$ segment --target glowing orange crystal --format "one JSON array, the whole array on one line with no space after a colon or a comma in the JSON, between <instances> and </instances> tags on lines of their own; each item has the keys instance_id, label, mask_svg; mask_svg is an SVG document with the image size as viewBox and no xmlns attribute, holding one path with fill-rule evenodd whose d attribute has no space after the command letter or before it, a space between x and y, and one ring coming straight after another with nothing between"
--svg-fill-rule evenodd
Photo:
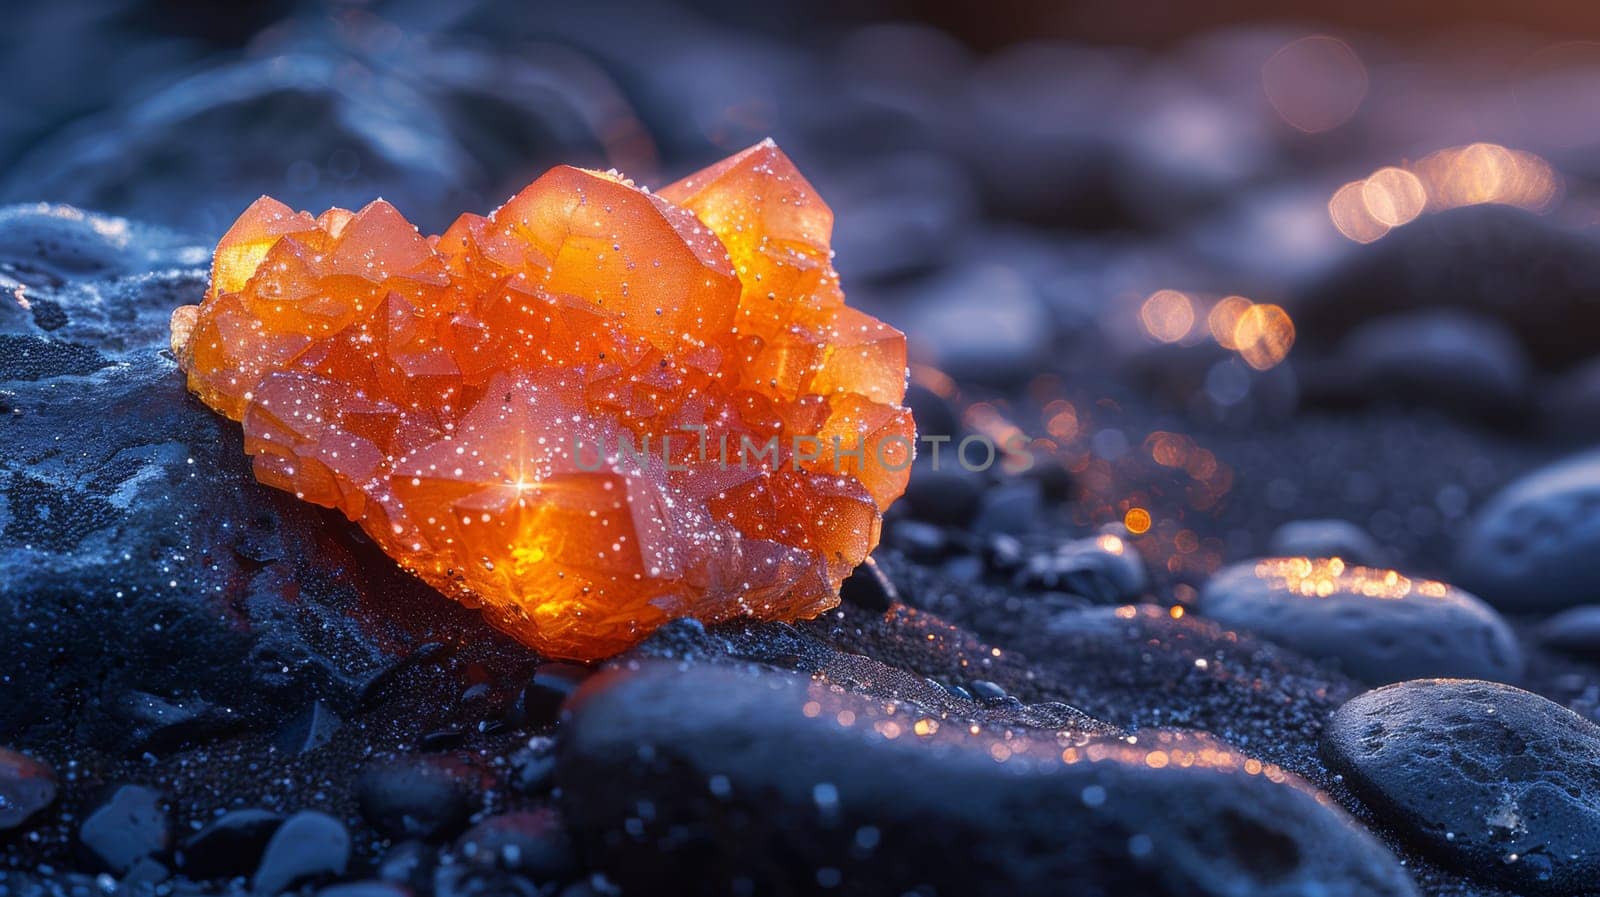
<instances>
[{"instance_id":1,"label":"glowing orange crystal","mask_svg":"<svg viewBox=\"0 0 1600 897\"><path fill-rule=\"evenodd\" d=\"M808 618L836 604L839 583L877 545L882 511L904 490L915 437L904 397L906 361L902 334L846 305L830 260L831 212L779 148L766 141L652 195L617 175L559 166L487 217L464 214L441 236L426 238L381 199L356 213L334 208L314 218L262 197L232 226L217 248L204 303L175 310L172 342L193 393L242 425L259 480L347 514L406 568L547 655L588 660L621 651L670 618Z\"/></svg>"}]
</instances>

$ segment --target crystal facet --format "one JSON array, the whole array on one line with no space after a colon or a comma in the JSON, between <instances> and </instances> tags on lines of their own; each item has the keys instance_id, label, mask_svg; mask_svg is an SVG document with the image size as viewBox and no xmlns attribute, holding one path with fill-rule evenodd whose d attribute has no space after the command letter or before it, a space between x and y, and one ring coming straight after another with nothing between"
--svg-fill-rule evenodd
<instances>
[{"instance_id":1,"label":"crystal facet","mask_svg":"<svg viewBox=\"0 0 1600 897\"><path fill-rule=\"evenodd\" d=\"M192 391L216 410L241 421L259 480L348 515L407 569L546 655L588 660L617 653L673 617L793 619L811 617L836 604L839 583L877 545L882 512L905 488L915 436L904 396L907 355L902 334L845 304L829 248L833 214L783 153L769 140L653 194L614 174L559 166L486 217L464 214L439 237L426 237L381 199L356 213L334 208L315 218L264 197L247 209L218 245L205 301L174 311L171 340Z\"/></svg>"}]
</instances>

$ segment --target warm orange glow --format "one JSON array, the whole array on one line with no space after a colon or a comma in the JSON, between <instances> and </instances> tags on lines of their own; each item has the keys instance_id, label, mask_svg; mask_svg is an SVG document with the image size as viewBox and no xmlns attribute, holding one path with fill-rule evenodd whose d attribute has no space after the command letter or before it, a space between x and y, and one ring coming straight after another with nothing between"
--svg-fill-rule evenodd
<instances>
[{"instance_id":1,"label":"warm orange glow","mask_svg":"<svg viewBox=\"0 0 1600 897\"><path fill-rule=\"evenodd\" d=\"M1366 68L1352 48L1342 40L1326 35L1314 35L1295 40L1278 50L1264 65L1262 75L1263 89L1270 103L1285 122L1302 131L1316 133L1330 130L1349 120L1360 107L1369 87Z\"/></svg>"},{"instance_id":2,"label":"warm orange glow","mask_svg":"<svg viewBox=\"0 0 1600 897\"><path fill-rule=\"evenodd\" d=\"M1329 215L1336 228L1347 238L1358 243L1370 243L1386 235L1391 228L1372 215L1365 198L1365 181L1354 181L1344 185L1335 192L1328 204Z\"/></svg>"},{"instance_id":3,"label":"warm orange glow","mask_svg":"<svg viewBox=\"0 0 1600 897\"><path fill-rule=\"evenodd\" d=\"M937 368L923 364L910 364L909 369L909 377L911 382L925 388L939 396L946 399L952 399L957 395L958 389L954 379Z\"/></svg>"},{"instance_id":4,"label":"warm orange glow","mask_svg":"<svg viewBox=\"0 0 1600 897\"><path fill-rule=\"evenodd\" d=\"M1274 367L1285 359L1294 342L1295 330L1290 316L1279 306L1268 304L1258 304L1250 307L1240 317L1234 331L1234 341L1242 358L1253 368L1264 371Z\"/></svg>"},{"instance_id":5,"label":"warm orange glow","mask_svg":"<svg viewBox=\"0 0 1600 897\"><path fill-rule=\"evenodd\" d=\"M263 197L222 237L204 303L174 312L171 340L192 392L241 423L257 479L354 519L397 563L547 656L592 660L624 650L673 617L792 619L813 617L838 603L838 586L878 543L882 512L905 488L914 431L903 401L907 368L903 335L846 304L831 262L832 212L784 154L768 140L653 194L614 173L557 166L488 216L464 214L441 236L425 237L392 206L378 200L357 213L335 208L316 218ZM756 457L717 455L726 443L756 447Z\"/></svg>"},{"instance_id":6,"label":"warm orange glow","mask_svg":"<svg viewBox=\"0 0 1600 897\"><path fill-rule=\"evenodd\" d=\"M1437 210L1479 204L1494 203L1512 205L1535 211L1543 211L1549 207L1559 192L1559 180L1549 164L1535 154L1486 143L1477 143L1462 147L1449 148L1435 152L1416 163L1415 169L1427 184L1434 201L1431 207Z\"/></svg>"},{"instance_id":7,"label":"warm orange glow","mask_svg":"<svg viewBox=\"0 0 1600 897\"><path fill-rule=\"evenodd\" d=\"M1140 311L1140 319L1148 336L1164 343L1175 343L1188 336L1197 320L1192 300L1183 293L1173 290L1159 290L1144 301Z\"/></svg>"},{"instance_id":8,"label":"warm orange glow","mask_svg":"<svg viewBox=\"0 0 1600 897\"><path fill-rule=\"evenodd\" d=\"M1378 170L1364 182L1361 189L1362 200L1372 218L1387 227L1404 225L1419 216L1427 204L1428 195L1420 179L1410 172L1400 168L1390 167Z\"/></svg>"},{"instance_id":9,"label":"warm orange glow","mask_svg":"<svg viewBox=\"0 0 1600 897\"><path fill-rule=\"evenodd\" d=\"M1383 167L1364 180L1347 183L1336 191L1328 203L1329 217L1343 236L1363 244L1381 238L1392 228L1409 223L1423 213L1480 204L1505 204L1543 213L1552 206L1561 189L1560 180L1549 163L1534 154L1489 143L1480 143L1440 150L1407 167Z\"/></svg>"},{"instance_id":10,"label":"warm orange glow","mask_svg":"<svg viewBox=\"0 0 1600 897\"><path fill-rule=\"evenodd\" d=\"M1138 535L1145 533L1150 529L1152 521L1149 512L1143 508L1135 507L1129 509L1124 516L1124 525L1131 534Z\"/></svg>"},{"instance_id":11,"label":"warm orange glow","mask_svg":"<svg viewBox=\"0 0 1600 897\"><path fill-rule=\"evenodd\" d=\"M1272 582L1292 593L1307 597L1327 597L1337 592L1352 592L1373 598L1399 600L1415 595L1432 598L1446 598L1449 589L1444 583L1428 580L1413 580L1393 570L1352 565L1337 557L1317 559L1297 557L1265 559L1256 563L1254 573L1257 579Z\"/></svg>"},{"instance_id":12,"label":"warm orange glow","mask_svg":"<svg viewBox=\"0 0 1600 897\"><path fill-rule=\"evenodd\" d=\"M1047 432L1053 437L1064 442L1074 440L1079 432L1079 424L1076 408L1067 400L1056 400L1049 403L1045 408Z\"/></svg>"},{"instance_id":13,"label":"warm orange glow","mask_svg":"<svg viewBox=\"0 0 1600 897\"><path fill-rule=\"evenodd\" d=\"M1250 300L1240 296L1228 296L1218 301L1213 307L1207 317L1207 324L1213 338L1222 347L1231 350L1237 350L1238 346L1234 341L1234 333L1239 319L1252 304Z\"/></svg>"}]
</instances>

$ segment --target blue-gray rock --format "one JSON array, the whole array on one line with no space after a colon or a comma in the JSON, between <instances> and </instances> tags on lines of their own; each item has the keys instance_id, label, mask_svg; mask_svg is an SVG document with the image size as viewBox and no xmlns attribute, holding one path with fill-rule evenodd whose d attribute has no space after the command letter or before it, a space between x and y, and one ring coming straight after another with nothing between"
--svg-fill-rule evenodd
<instances>
[{"instance_id":1,"label":"blue-gray rock","mask_svg":"<svg viewBox=\"0 0 1600 897\"><path fill-rule=\"evenodd\" d=\"M500 202L526 182L514 178L562 161L627 164L634 159L609 159L592 125L597 103L626 116L626 100L607 90L603 95L533 54L496 56L440 40L410 56L406 67L375 73L391 60L364 57L358 42L307 42L282 47L268 56L224 61L165 84L144 96L113 105L108 112L58 129L10 164L0 179L0 194L6 201L51 199L131 214L217 236L255 198L265 192L298 208L334 205L357 208L381 194L432 230L442 229L458 210Z\"/></svg>"},{"instance_id":2,"label":"blue-gray rock","mask_svg":"<svg viewBox=\"0 0 1600 897\"><path fill-rule=\"evenodd\" d=\"M1135 600L1149 589L1149 579L1141 555L1125 538L1111 534L1067 541L1052 551L1031 556L1014 578L1018 586L1068 592L1104 604L1122 604Z\"/></svg>"},{"instance_id":3,"label":"blue-gray rock","mask_svg":"<svg viewBox=\"0 0 1600 897\"><path fill-rule=\"evenodd\" d=\"M1600 437L1600 356L1566 371L1539 394L1544 426L1551 432L1592 442Z\"/></svg>"},{"instance_id":4,"label":"blue-gray rock","mask_svg":"<svg viewBox=\"0 0 1600 897\"><path fill-rule=\"evenodd\" d=\"M945 263L950 247L959 243L976 218L976 204L969 176L959 165L927 150L862 159L841 176L820 180L817 187L830 199L836 222L832 240L840 270L849 270L858 281L886 281L923 273Z\"/></svg>"},{"instance_id":5,"label":"blue-gray rock","mask_svg":"<svg viewBox=\"0 0 1600 897\"><path fill-rule=\"evenodd\" d=\"M1336 559L1312 560L1298 557L1251 560L1222 570L1199 593L1198 611L1230 628L1247 631L1311 657L1336 661L1348 675L1374 686L1425 676L1448 676L1517 681L1523 673L1524 659L1510 629L1494 610L1472 595L1443 583L1408 578L1394 571L1348 565Z\"/></svg>"},{"instance_id":6,"label":"blue-gray rock","mask_svg":"<svg viewBox=\"0 0 1600 897\"><path fill-rule=\"evenodd\" d=\"M1016 535L1028 533L1038 529L1044 506L1042 485L1035 480L1020 478L1002 481L986 490L982 496L978 512L970 527L977 533L985 535L1004 533Z\"/></svg>"},{"instance_id":7,"label":"blue-gray rock","mask_svg":"<svg viewBox=\"0 0 1600 897\"><path fill-rule=\"evenodd\" d=\"M340 821L320 811L301 811L289 817L274 834L252 879L252 889L259 895L276 895L300 883L344 874L349 862L351 846L349 833Z\"/></svg>"},{"instance_id":8,"label":"blue-gray rock","mask_svg":"<svg viewBox=\"0 0 1600 897\"><path fill-rule=\"evenodd\" d=\"M317 750L330 742L343 725L343 720L321 700L314 700L277 732L276 746L281 750L291 754L305 753Z\"/></svg>"},{"instance_id":9,"label":"blue-gray rock","mask_svg":"<svg viewBox=\"0 0 1600 897\"><path fill-rule=\"evenodd\" d=\"M953 443L942 448L937 467L931 459L920 459L913 465L904 498L904 507L918 520L940 525L963 526L970 522L979 510L985 483L981 474L961 468Z\"/></svg>"},{"instance_id":10,"label":"blue-gray rock","mask_svg":"<svg viewBox=\"0 0 1600 897\"><path fill-rule=\"evenodd\" d=\"M0 747L0 832L16 828L52 803L57 795L57 781L53 771L49 765L32 757Z\"/></svg>"},{"instance_id":11,"label":"blue-gray rock","mask_svg":"<svg viewBox=\"0 0 1600 897\"><path fill-rule=\"evenodd\" d=\"M344 713L377 692L441 627L464 634L461 650L490 665L520 663L527 651L399 569L346 522L255 481L239 429L189 396L168 349L170 311L203 295L209 248L166 231L62 206L0 207L0 290L27 300L0 302L0 540L0 651L7 659L6 699L0 701L0 732L29 745L66 737L104 751L162 751L236 727L275 728L305 706L309 695Z\"/></svg>"},{"instance_id":12,"label":"blue-gray rock","mask_svg":"<svg viewBox=\"0 0 1600 897\"><path fill-rule=\"evenodd\" d=\"M80 827L79 840L88 853L100 865L114 872L125 872L141 859L164 852L169 846L171 835L170 824L162 796L158 792L140 785L124 785L117 788L106 802L89 814Z\"/></svg>"},{"instance_id":13,"label":"blue-gray rock","mask_svg":"<svg viewBox=\"0 0 1600 897\"><path fill-rule=\"evenodd\" d=\"M1540 643L1548 647L1572 653L1589 655L1600 654L1600 605L1583 605L1565 610L1552 616L1540 623L1535 631Z\"/></svg>"},{"instance_id":14,"label":"blue-gray rock","mask_svg":"<svg viewBox=\"0 0 1600 897\"><path fill-rule=\"evenodd\" d=\"M479 772L450 757L442 755L410 755L375 761L364 768L355 782L355 795L363 815L379 832L392 839L417 838L425 840L450 836L460 831L480 803Z\"/></svg>"},{"instance_id":15,"label":"blue-gray rock","mask_svg":"<svg viewBox=\"0 0 1600 897\"><path fill-rule=\"evenodd\" d=\"M456 853L468 862L519 872L541 884L568 880L576 875L579 865L571 840L554 812L546 808L540 810L513 812L490 817L476 824L458 839L455 846Z\"/></svg>"},{"instance_id":16,"label":"blue-gray rock","mask_svg":"<svg viewBox=\"0 0 1600 897\"><path fill-rule=\"evenodd\" d=\"M1396 402L1434 407L1472 418L1496 422L1518 421L1528 416L1532 366L1518 338L1497 319L1456 309L1432 309L1384 316L1361 324L1341 341L1335 360L1321 366L1304 366L1306 392L1311 399L1336 400L1342 403Z\"/></svg>"},{"instance_id":17,"label":"blue-gray rock","mask_svg":"<svg viewBox=\"0 0 1600 897\"><path fill-rule=\"evenodd\" d=\"M600 871L626 891L649 892L662 882L691 883L690 893L754 892L896 894L926 890L942 894L1209 895L1411 895L1412 885L1388 851L1298 778L1273 768L1252 776L1243 754L1205 735L1146 731L1136 740L1064 730L969 728L967 722L926 714L915 705L882 701L806 677L742 667L644 663L600 674L576 695L561 745L558 772L568 824Z\"/></svg>"},{"instance_id":18,"label":"blue-gray rock","mask_svg":"<svg viewBox=\"0 0 1600 897\"><path fill-rule=\"evenodd\" d=\"M376 867L376 875L381 880L401 886L414 893L426 893L433 876L437 855L435 849L419 841L409 840L396 843L379 860Z\"/></svg>"},{"instance_id":19,"label":"blue-gray rock","mask_svg":"<svg viewBox=\"0 0 1600 897\"><path fill-rule=\"evenodd\" d=\"M1374 567L1385 566L1388 561L1387 553L1366 530L1349 521L1334 519L1295 520L1279 526L1268 539L1268 552L1276 557L1341 558L1350 563Z\"/></svg>"},{"instance_id":20,"label":"blue-gray rock","mask_svg":"<svg viewBox=\"0 0 1600 897\"><path fill-rule=\"evenodd\" d=\"M871 611L884 612L900 600L896 587L876 562L870 556L845 579L840 588L840 600Z\"/></svg>"},{"instance_id":21,"label":"blue-gray rock","mask_svg":"<svg viewBox=\"0 0 1600 897\"><path fill-rule=\"evenodd\" d=\"M521 722L536 726L549 725L556 722L562 705L591 673L590 669L578 664L558 662L546 662L537 668L516 699L513 709L513 716Z\"/></svg>"},{"instance_id":22,"label":"blue-gray rock","mask_svg":"<svg viewBox=\"0 0 1600 897\"><path fill-rule=\"evenodd\" d=\"M1535 471L1511 483L1488 501L1477 513L1461 543L1454 570L1456 580L1500 608L1517 612L1554 610L1600 599L1600 485L1600 451L1590 451Z\"/></svg>"},{"instance_id":23,"label":"blue-gray rock","mask_svg":"<svg viewBox=\"0 0 1600 897\"><path fill-rule=\"evenodd\" d=\"M554 781L555 760L553 739L537 736L530 739L526 745L515 752L509 757L510 771L509 781L513 790L527 796L535 796L549 790Z\"/></svg>"},{"instance_id":24,"label":"blue-gray rock","mask_svg":"<svg viewBox=\"0 0 1600 897\"><path fill-rule=\"evenodd\" d=\"M1392 313L1437 308L1454 308L1492 317L1511 330L1534 361L1544 368L1562 368L1595 354L1594 334L1600 331L1600 244L1590 235L1523 210L1501 205L1478 205L1426 215L1372 243L1351 249L1349 258L1305 292L1289 310L1306 342L1333 344L1366 321Z\"/></svg>"},{"instance_id":25,"label":"blue-gray rock","mask_svg":"<svg viewBox=\"0 0 1600 897\"><path fill-rule=\"evenodd\" d=\"M412 891L394 883L378 880L348 882L325 887L316 892L316 897L412 897Z\"/></svg>"},{"instance_id":26,"label":"blue-gray rock","mask_svg":"<svg viewBox=\"0 0 1600 897\"><path fill-rule=\"evenodd\" d=\"M242 725L242 718L228 707L220 707L200 699L171 700L131 688L110 704L111 713L126 723L125 749L134 754L169 752L223 734Z\"/></svg>"},{"instance_id":27,"label":"blue-gray rock","mask_svg":"<svg viewBox=\"0 0 1600 897\"><path fill-rule=\"evenodd\" d=\"M1034 284L1009 266L979 263L940 272L904 288L907 296L905 309L896 317L912 342L930 362L959 381L975 381L997 385L1016 385L1035 375L1051 351L1056 326ZM982 454L975 446L972 450L974 462L981 462Z\"/></svg>"},{"instance_id":28,"label":"blue-gray rock","mask_svg":"<svg viewBox=\"0 0 1600 897\"><path fill-rule=\"evenodd\" d=\"M1505 685L1481 681L1429 679L1399 683L1355 697L1334 713L1324 734L1324 753L1329 763L1384 822L1458 870L1527 893L1589 892L1600 873L1600 727L1542 697Z\"/></svg>"},{"instance_id":29,"label":"blue-gray rock","mask_svg":"<svg viewBox=\"0 0 1600 897\"><path fill-rule=\"evenodd\" d=\"M178 855L178 865L190 879L229 877L249 874L257 867L267 844L284 820L280 814L262 809L242 809L227 812L182 841Z\"/></svg>"}]
</instances>

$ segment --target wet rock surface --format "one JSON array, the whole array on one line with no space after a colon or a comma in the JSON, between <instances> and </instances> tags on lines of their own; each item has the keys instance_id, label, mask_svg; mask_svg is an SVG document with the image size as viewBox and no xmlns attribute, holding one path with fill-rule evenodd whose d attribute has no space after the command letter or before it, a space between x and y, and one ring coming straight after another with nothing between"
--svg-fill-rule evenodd
<instances>
[{"instance_id":1,"label":"wet rock surface","mask_svg":"<svg viewBox=\"0 0 1600 897\"><path fill-rule=\"evenodd\" d=\"M1501 684L1459 680L1420 680L1396 684L1358 696L1332 716L1323 742L1329 762L1382 819L1465 873L1531 893L1579 893L1591 890L1600 860L1595 844L1600 832L1600 727L1543 697Z\"/></svg>"},{"instance_id":2,"label":"wet rock surface","mask_svg":"<svg viewBox=\"0 0 1600 897\"><path fill-rule=\"evenodd\" d=\"M267 845L285 819L281 814L259 809L241 809L225 813L184 839L178 851L179 866L192 878L201 879L247 875L256 868Z\"/></svg>"},{"instance_id":3,"label":"wet rock surface","mask_svg":"<svg viewBox=\"0 0 1600 897\"><path fill-rule=\"evenodd\" d=\"M1491 317L1512 330L1536 364L1558 369L1591 356L1595 349L1583 334L1600 325L1600 312L1591 298L1600 286L1600 260L1591 235L1562 227L1524 210L1494 204L1439 212L1410 223L1361 252L1307 293L1296 317L1306 331L1326 340L1342 337L1366 318L1395 311L1451 307Z\"/></svg>"},{"instance_id":4,"label":"wet rock surface","mask_svg":"<svg viewBox=\"0 0 1600 897\"><path fill-rule=\"evenodd\" d=\"M1341 520L1299 520L1283 524L1272 533L1267 544L1268 554L1279 557L1340 558L1354 564L1373 567L1385 566L1384 550L1370 534L1353 522Z\"/></svg>"},{"instance_id":5,"label":"wet rock surface","mask_svg":"<svg viewBox=\"0 0 1600 897\"><path fill-rule=\"evenodd\" d=\"M933 887L983 895L1060 888L1083 894L1297 893L1312 883L1332 894L1411 894L1411 882L1390 856L1346 817L1318 802L1310 786L1206 736L1150 733L1136 740L1062 730L1052 734L987 732L931 717L923 708L862 699L826 683L785 674L653 664L606 674L577 695L558 770L569 820L603 869L626 888L699 878L688 892L720 893L737 883L850 893L904 892ZM651 810L635 812L642 794ZM783 843L769 852L754 845Z\"/></svg>"},{"instance_id":6,"label":"wet rock surface","mask_svg":"<svg viewBox=\"0 0 1600 897\"><path fill-rule=\"evenodd\" d=\"M1413 582L1393 571L1294 558L1244 562L1219 572L1200 593L1198 611L1229 627L1277 642L1309 656L1334 661L1348 674L1373 686L1420 677L1465 677L1517 682L1525 669L1522 651L1506 623L1478 598L1440 582Z\"/></svg>"},{"instance_id":7,"label":"wet rock surface","mask_svg":"<svg viewBox=\"0 0 1600 897\"><path fill-rule=\"evenodd\" d=\"M1594 238L1561 212L1542 217L1499 205L1429 213L1363 246L1329 227L1327 190L1358 157L1389 165L1412 152L1370 108L1334 133L1339 164L1261 104L1261 65L1292 33L1231 33L1153 54L1052 45L980 54L922 25L841 28L837 55L668 10L642 18L606 5L545 10L532 30L521 6L484 0L431 23L426 53L395 45L387 9L353 12L326 34L290 22L244 52L211 62L189 44L144 49L195 64L192 75L123 89L31 75L62 71L33 15L14 15L0 42L31 74L0 86L25 114L0 117L0 196L87 203L131 218L34 203L0 208L0 723L6 747L51 769L53 800L34 767L0 767L0 893L30 897L107 893L459 895L701 893L712 883L834 893L908 882L955 894L1018 881L1086 893L1386 893L1494 897L1564 888L1532 861L1470 860L1429 840L1460 806L1433 802L1421 816L1377 798L1321 746L1330 715L1364 687L1325 648L1209 614L1206 584L1235 561L1269 554L1334 555L1461 584L1505 612L1523 672L1483 614L1400 623L1376 606L1350 624L1294 623L1375 664L1380 635L1408 662L1458 657L1478 637L1466 673L1513 680L1590 720L1600 716L1600 673L1584 619L1541 616L1595 598L1584 472L1488 501L1504 485L1575 450L1543 438L1592 436ZM951 436L938 477L921 461L867 577L857 573L840 608L799 624L673 624L606 671L545 662L410 579L342 521L254 482L237 431L188 397L167 354L169 310L200 296L217 227L263 190L318 208L384 195L430 226L467 207L483 212L554 160L613 166L652 184L771 133L838 208L839 266L852 300L914 333L910 399L921 433ZM1212 311L1234 292L1290 310L1297 343L1283 363L1258 371ZM967 471L949 463L961 438L1015 429L1037 438L1049 464ZM1538 790L1485 844L1564 845ZM1181 290L1191 317L1156 339L1139 311L1155 290ZM1538 783L1577 775L1571 755L1524 752L1505 778ZM372 790L369 771L423 757L451 774ZM86 54L133 26L97 18L67 28ZM1208 750L1259 760L1259 774L1188 762ZM790 690L823 688L832 713L809 718ZM625 754L621 739L643 720L655 755ZM101 817L120 786L157 796ZM94 70L118 78L133 64L109 48ZM1066 764L1063 751L1114 744L1101 760ZM57 123L36 119L48 97L70 97ZM580 734L606 747L586 762L570 749ZM717 709L725 691L750 709L740 720ZM233 11L238 40L266 22ZM1593 200L1584 181L1568 181L1575 210ZM1400 67L1373 65L1375 98ZM118 108L67 124L119 91ZM1349 523L1296 533L1295 520Z\"/></svg>"},{"instance_id":8,"label":"wet rock surface","mask_svg":"<svg viewBox=\"0 0 1600 897\"><path fill-rule=\"evenodd\" d=\"M57 781L53 770L46 764L26 755L5 749L0 749L0 831L16 828L52 803L57 793Z\"/></svg>"},{"instance_id":9,"label":"wet rock surface","mask_svg":"<svg viewBox=\"0 0 1600 897\"><path fill-rule=\"evenodd\" d=\"M84 849L97 863L113 872L127 872L141 860L164 852L170 845L171 831L165 798L155 790L139 785L123 785L115 789L107 800L85 818L79 832L79 839Z\"/></svg>"},{"instance_id":10,"label":"wet rock surface","mask_svg":"<svg viewBox=\"0 0 1600 897\"><path fill-rule=\"evenodd\" d=\"M252 879L252 887L258 893L277 894L303 882L324 879L343 874L348 866L350 854L350 836L343 823L324 813L313 811L303 811L287 818L268 841L260 863Z\"/></svg>"},{"instance_id":11,"label":"wet rock surface","mask_svg":"<svg viewBox=\"0 0 1600 897\"><path fill-rule=\"evenodd\" d=\"M1507 486L1477 513L1475 521L1463 540L1456 565L1459 581L1499 607L1512 611L1549 610L1591 601L1600 593L1600 572L1592 561L1600 546L1600 452L1587 452L1527 475Z\"/></svg>"},{"instance_id":12,"label":"wet rock surface","mask_svg":"<svg viewBox=\"0 0 1600 897\"><path fill-rule=\"evenodd\" d=\"M376 762L365 768L356 782L356 796L364 816L380 833L393 839L417 838L425 840L452 835L461 829L481 801L476 770L448 757L422 755L395 758Z\"/></svg>"}]
</instances>

